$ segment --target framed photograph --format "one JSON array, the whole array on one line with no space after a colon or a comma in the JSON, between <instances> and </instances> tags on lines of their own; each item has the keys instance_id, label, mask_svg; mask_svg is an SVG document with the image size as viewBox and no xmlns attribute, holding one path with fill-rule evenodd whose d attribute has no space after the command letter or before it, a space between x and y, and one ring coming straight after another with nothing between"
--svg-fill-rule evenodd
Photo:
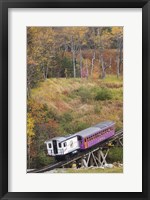
<instances>
[{"instance_id":1,"label":"framed photograph","mask_svg":"<svg viewBox=\"0 0 150 200\"><path fill-rule=\"evenodd\" d=\"M149 130L149 74L149 35L150 5L149 1L136 0L128 2L126 0L114 1L77 1L73 0L69 1L33 0L7 0L1 2L1 16L0 21L2 46L1 50L0 85L0 145L1 149L0 160L0 199L62 199L66 198L73 199L80 199L84 198L93 199L110 199L114 198L125 199L150 199L148 187L150 179L149 170L150 165Z\"/></svg>"}]
</instances>

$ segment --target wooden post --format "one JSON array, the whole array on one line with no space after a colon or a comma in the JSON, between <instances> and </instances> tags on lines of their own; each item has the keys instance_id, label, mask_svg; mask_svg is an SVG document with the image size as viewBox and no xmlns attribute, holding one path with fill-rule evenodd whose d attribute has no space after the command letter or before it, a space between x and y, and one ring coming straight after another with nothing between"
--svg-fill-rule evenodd
<instances>
[{"instance_id":1,"label":"wooden post","mask_svg":"<svg viewBox=\"0 0 150 200\"><path fill-rule=\"evenodd\" d=\"M99 164L100 167L101 165L101 159L100 148L97 152Z\"/></svg>"},{"instance_id":2,"label":"wooden post","mask_svg":"<svg viewBox=\"0 0 150 200\"><path fill-rule=\"evenodd\" d=\"M98 166L98 164L95 157L94 153L92 151L92 156L96 166Z\"/></svg>"},{"instance_id":3,"label":"wooden post","mask_svg":"<svg viewBox=\"0 0 150 200\"><path fill-rule=\"evenodd\" d=\"M90 156L90 166L94 166L93 158L94 157Z\"/></svg>"},{"instance_id":4,"label":"wooden post","mask_svg":"<svg viewBox=\"0 0 150 200\"><path fill-rule=\"evenodd\" d=\"M103 167L106 163L107 165L106 158L108 154L109 150L108 148L105 155L101 149L100 152L102 159L102 165Z\"/></svg>"}]
</instances>

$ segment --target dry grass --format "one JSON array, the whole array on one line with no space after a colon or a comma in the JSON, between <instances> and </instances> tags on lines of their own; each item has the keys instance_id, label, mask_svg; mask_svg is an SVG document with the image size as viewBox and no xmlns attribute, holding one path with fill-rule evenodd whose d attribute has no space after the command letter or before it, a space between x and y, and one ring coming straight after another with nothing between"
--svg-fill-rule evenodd
<instances>
[{"instance_id":1,"label":"dry grass","mask_svg":"<svg viewBox=\"0 0 150 200\"><path fill-rule=\"evenodd\" d=\"M54 109L60 116L64 114L69 112L72 116L72 120L68 126L76 123L79 124L85 123L87 126L107 120L115 120L117 129L122 128L123 112L123 97L122 78L117 79L115 76L109 76L103 80L100 79L96 80L90 80L77 78L75 79L71 78L69 79L62 78L56 79L58 78L49 79L41 84L38 88L32 90L32 99L39 103L46 104L50 109ZM95 101L95 97L96 93L102 88L108 89L111 94L112 98L109 100L100 101L102 100ZM61 121L59 122L62 127Z\"/></svg>"},{"instance_id":2,"label":"dry grass","mask_svg":"<svg viewBox=\"0 0 150 200\"><path fill-rule=\"evenodd\" d=\"M94 167L96 168L82 168L76 169L70 168L60 169L56 169L52 172L55 173L123 173L123 168L121 167L107 168L101 169L103 168L98 168ZM52 173L50 172L52 171L48 172L48 173Z\"/></svg>"}]
</instances>

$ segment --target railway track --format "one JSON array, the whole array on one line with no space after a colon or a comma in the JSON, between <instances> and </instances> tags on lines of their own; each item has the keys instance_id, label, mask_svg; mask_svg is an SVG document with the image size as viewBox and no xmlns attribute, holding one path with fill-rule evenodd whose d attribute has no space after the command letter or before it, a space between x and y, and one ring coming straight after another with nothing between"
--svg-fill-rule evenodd
<instances>
[{"instance_id":1,"label":"railway track","mask_svg":"<svg viewBox=\"0 0 150 200\"><path fill-rule=\"evenodd\" d=\"M93 147L86 150L82 152L80 152L76 155L75 155L67 160L62 161L58 162L55 162L50 165L47 166L40 169L33 170L28 172L29 173L41 173L52 170L56 168L59 168L69 164L70 163L77 160L81 158L85 155L85 156L91 151L95 150L95 151L99 148L103 148L107 146L109 142L110 143L113 142L119 139L122 139L123 137L123 131L122 129L118 131L117 131L114 136L113 136L107 140L104 140L106 141L99 143L101 144L98 144Z\"/></svg>"},{"instance_id":2,"label":"railway track","mask_svg":"<svg viewBox=\"0 0 150 200\"><path fill-rule=\"evenodd\" d=\"M27 173L42 173L47 171L52 170L56 168L58 168L63 164L62 160L61 162L56 162L52 163L52 164L40 169L33 170Z\"/></svg>"}]
</instances>

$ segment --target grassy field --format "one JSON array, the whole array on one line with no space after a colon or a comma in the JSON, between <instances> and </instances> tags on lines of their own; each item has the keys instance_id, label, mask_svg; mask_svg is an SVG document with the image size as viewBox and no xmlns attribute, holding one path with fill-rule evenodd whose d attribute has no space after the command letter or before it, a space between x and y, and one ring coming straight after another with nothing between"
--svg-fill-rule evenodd
<instances>
[{"instance_id":1,"label":"grassy field","mask_svg":"<svg viewBox=\"0 0 150 200\"><path fill-rule=\"evenodd\" d=\"M97 168L98 169L94 168L96 169L80 169L76 170L70 169L66 170L67 173L123 173L123 168L113 168L109 169L107 168L103 169Z\"/></svg>"},{"instance_id":2,"label":"grassy field","mask_svg":"<svg viewBox=\"0 0 150 200\"><path fill-rule=\"evenodd\" d=\"M69 169L65 168L67 169L56 169L45 173L123 173L123 168L121 167L116 167L114 168L103 168L105 169L99 168L87 168L83 169L83 168L77 169L67 168Z\"/></svg>"},{"instance_id":3,"label":"grassy field","mask_svg":"<svg viewBox=\"0 0 150 200\"><path fill-rule=\"evenodd\" d=\"M107 120L114 120L116 123L116 128L119 129L122 127L123 115L123 87L122 78L117 79L115 76L109 76L103 80L97 79L99 80L76 79L70 78L72 79L58 78L49 79L41 84L38 88L32 90L32 99L37 103L47 105L50 110L51 114L51 118L55 118L58 123L60 129L59 134L70 134L88 127L99 122Z\"/></svg>"}]
</instances>

